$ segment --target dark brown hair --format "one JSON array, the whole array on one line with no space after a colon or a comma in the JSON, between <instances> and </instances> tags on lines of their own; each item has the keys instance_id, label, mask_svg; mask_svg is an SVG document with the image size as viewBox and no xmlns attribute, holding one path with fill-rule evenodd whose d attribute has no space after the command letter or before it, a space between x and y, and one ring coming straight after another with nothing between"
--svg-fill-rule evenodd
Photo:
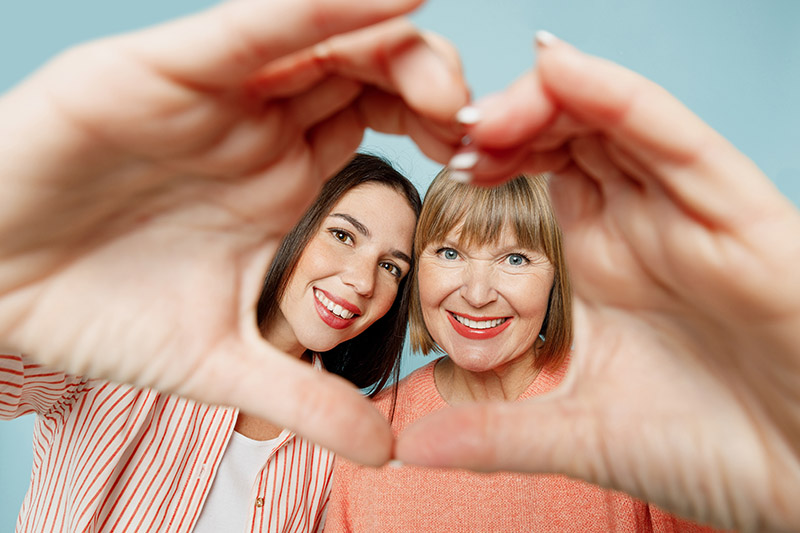
<instances>
[{"instance_id":1,"label":"dark brown hair","mask_svg":"<svg viewBox=\"0 0 800 533\"><path fill-rule=\"evenodd\" d=\"M449 177L448 170L444 169L435 178L425 196L424 206L417 225L414 247L414 261L418 261L420 254L432 243L441 243L454 228L461 226L459 240L461 245L485 245L498 238L506 227L512 231L521 245L544 253L554 268L554 279L549 298L548 310L539 333L544 337L544 344L537 350L535 362L537 368L560 363L569 351L572 341L572 309L571 288L562 249L562 236L551 205L547 182L544 176L520 176L494 188L480 187L456 182ZM412 349L427 354L432 351L441 351L424 324L416 274L412 291L410 336Z\"/></svg>"},{"instance_id":2,"label":"dark brown hair","mask_svg":"<svg viewBox=\"0 0 800 533\"><path fill-rule=\"evenodd\" d=\"M418 218L421 208L420 196L414 185L384 160L376 156L364 154L357 154L348 164L324 185L317 199L291 231L284 238L269 269L257 307L257 320L261 327L275 317L281 300L302 253L308 243L317 232L335 204L350 190L365 183L378 183L388 186L404 196ZM397 381L399 377L401 352L405 342L411 282L414 270L413 263L409 272L400 283L395 301L389 311L358 336L340 344L331 350L320 354L327 370L343 377L362 389L367 389L369 396L374 396L391 380Z\"/></svg>"}]
</instances>

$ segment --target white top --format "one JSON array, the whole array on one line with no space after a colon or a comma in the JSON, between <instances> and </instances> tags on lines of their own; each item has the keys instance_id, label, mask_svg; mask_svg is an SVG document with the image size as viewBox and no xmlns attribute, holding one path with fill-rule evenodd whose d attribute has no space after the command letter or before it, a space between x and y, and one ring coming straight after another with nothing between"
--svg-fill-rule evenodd
<instances>
[{"instance_id":1,"label":"white top","mask_svg":"<svg viewBox=\"0 0 800 533\"><path fill-rule=\"evenodd\" d=\"M210 491L193 531L195 533L244 532L249 530L247 523L250 515L251 495L258 476L273 451L285 437L286 430L277 437L266 441L254 440L234 431L229 441Z\"/></svg>"}]
</instances>

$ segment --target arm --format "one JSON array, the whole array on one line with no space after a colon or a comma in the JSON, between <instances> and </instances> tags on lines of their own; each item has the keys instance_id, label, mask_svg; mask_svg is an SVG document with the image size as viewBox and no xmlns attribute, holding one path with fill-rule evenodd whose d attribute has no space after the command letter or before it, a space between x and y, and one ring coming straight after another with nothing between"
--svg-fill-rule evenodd
<instances>
[{"instance_id":1,"label":"arm","mask_svg":"<svg viewBox=\"0 0 800 533\"><path fill-rule=\"evenodd\" d=\"M64 53L0 99L0 129L3 190L0 205L0 350L33 354L40 363L75 374L131 383L215 404L233 405L360 461L379 464L389 456L392 438L384 419L351 386L282 355L264 341L256 328L254 307L272 252L326 179L350 158L367 126L412 134L443 160L451 156L460 134L451 118L468 97L458 66L439 39L422 34L407 22L392 18L417 6L417 0L360 3L352 0L294 1L254 0L223 3L205 12L139 32L84 45Z\"/></svg>"},{"instance_id":2,"label":"arm","mask_svg":"<svg viewBox=\"0 0 800 533\"><path fill-rule=\"evenodd\" d=\"M67 394L83 381L65 374L37 364L26 357L17 355L0 355L0 418L9 420L26 414L47 412Z\"/></svg>"},{"instance_id":3,"label":"arm","mask_svg":"<svg viewBox=\"0 0 800 533\"><path fill-rule=\"evenodd\" d=\"M551 396L519 405L488 406L438 413L401 435L396 454L408 462L486 469L560 472L622 490L690 518L728 528L794 530L800 527L800 510L793 501L800 490L800 278L795 271L800 259L800 215L753 163L657 85L614 64L582 54L565 43L546 38L537 66L499 97L478 105L484 118L469 129L480 157L471 172L477 181L491 183L517 171L554 170L551 192L565 236L565 249L575 291L575 354L565 384Z\"/></svg>"}]
</instances>

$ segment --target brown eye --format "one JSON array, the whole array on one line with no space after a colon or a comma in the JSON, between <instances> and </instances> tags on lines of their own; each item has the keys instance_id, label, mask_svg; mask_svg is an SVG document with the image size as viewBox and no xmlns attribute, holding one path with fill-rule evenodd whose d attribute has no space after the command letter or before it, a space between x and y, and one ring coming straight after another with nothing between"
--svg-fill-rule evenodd
<instances>
[{"instance_id":1,"label":"brown eye","mask_svg":"<svg viewBox=\"0 0 800 533\"><path fill-rule=\"evenodd\" d=\"M396 265L392 263L388 262L383 262L385 263L381 263L381 267L386 270L395 277L399 279L402 278L403 273L401 269Z\"/></svg>"},{"instance_id":2,"label":"brown eye","mask_svg":"<svg viewBox=\"0 0 800 533\"><path fill-rule=\"evenodd\" d=\"M337 240L345 244L353 244L353 238L350 233L343 230L334 228L329 230L332 236Z\"/></svg>"}]
</instances>

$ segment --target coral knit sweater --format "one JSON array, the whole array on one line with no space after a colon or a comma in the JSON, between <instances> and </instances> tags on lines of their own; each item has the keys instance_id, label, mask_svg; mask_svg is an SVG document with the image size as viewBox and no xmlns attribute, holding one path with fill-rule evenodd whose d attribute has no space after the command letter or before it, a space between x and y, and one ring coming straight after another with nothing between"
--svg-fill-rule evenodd
<instances>
[{"instance_id":1,"label":"coral knit sweater","mask_svg":"<svg viewBox=\"0 0 800 533\"><path fill-rule=\"evenodd\" d=\"M674 517L652 506L624 494L607 490L563 476L508 473L481 474L462 470L428 469L409 466L375 468L365 467L338 457L324 531L334 533L348 531L369 533L386 532L558 532L697 532L714 530ZM446 406L434 383L434 362L419 369L400 382L392 427L396 435L415 420ZM542 370L532 384L519 398L523 399L549 392L562 380L567 366L567 361L557 370ZM386 415L390 411L392 395L389 389L376 398L377 407Z\"/></svg>"}]
</instances>

